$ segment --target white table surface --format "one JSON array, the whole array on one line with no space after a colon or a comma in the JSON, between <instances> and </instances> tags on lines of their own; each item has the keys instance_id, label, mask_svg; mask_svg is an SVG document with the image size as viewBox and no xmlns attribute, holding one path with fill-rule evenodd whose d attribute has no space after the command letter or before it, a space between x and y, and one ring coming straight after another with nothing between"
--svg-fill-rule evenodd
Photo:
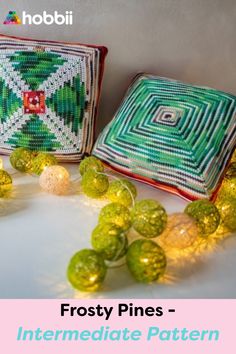
<instances>
[{"instance_id":1,"label":"white table surface","mask_svg":"<svg viewBox=\"0 0 236 354\"><path fill-rule=\"evenodd\" d=\"M80 249L90 247L90 235L97 222L99 211L105 202L94 201L78 193L60 197L47 194L40 190L37 177L19 173L11 168L7 157L3 157L4 167L12 176L14 180L14 187L11 200L1 200L0 233L1 244L0 249L0 298L7 298L236 298L236 237L230 237L223 241L214 252L206 255L193 264L186 264L184 272L171 275L170 281L159 284L146 285L135 283L125 267L109 270L103 287L100 292L89 294L74 291L66 279L66 270L69 260L74 253ZM186 204L185 200L165 192L157 190L141 183L135 182L138 189L139 198L154 198L159 200L165 207L168 213L182 211ZM72 179L76 179L77 173L77 165L65 165L71 173Z\"/></svg>"}]
</instances>

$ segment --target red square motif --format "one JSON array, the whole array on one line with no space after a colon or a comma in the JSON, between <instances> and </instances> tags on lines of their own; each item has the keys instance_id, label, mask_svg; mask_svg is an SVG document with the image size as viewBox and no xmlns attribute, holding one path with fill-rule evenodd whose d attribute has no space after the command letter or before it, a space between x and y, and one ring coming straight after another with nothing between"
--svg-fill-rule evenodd
<instances>
[{"instance_id":1,"label":"red square motif","mask_svg":"<svg viewBox=\"0 0 236 354\"><path fill-rule=\"evenodd\" d=\"M45 102L45 95L44 91L25 91L23 92L24 110L24 114L44 114L46 109Z\"/></svg>"}]
</instances>

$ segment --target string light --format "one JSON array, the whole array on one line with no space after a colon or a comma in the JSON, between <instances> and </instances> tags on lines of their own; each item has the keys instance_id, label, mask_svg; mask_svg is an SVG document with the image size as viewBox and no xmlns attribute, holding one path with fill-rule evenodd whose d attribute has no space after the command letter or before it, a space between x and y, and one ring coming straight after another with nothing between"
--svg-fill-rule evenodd
<instances>
[{"instance_id":1,"label":"string light","mask_svg":"<svg viewBox=\"0 0 236 354\"><path fill-rule=\"evenodd\" d=\"M79 171L81 175L82 177L86 171L87 172L89 170L93 170L97 172L104 172L104 168L102 163L100 160L93 156L88 156L90 157L85 157L81 162L79 167Z\"/></svg>"},{"instance_id":2,"label":"string light","mask_svg":"<svg viewBox=\"0 0 236 354\"><path fill-rule=\"evenodd\" d=\"M107 269L106 265L103 258L99 253L94 250L88 249L83 249L75 254L71 259L68 266L67 273L68 280L69 280L73 287L81 291L86 291L88 292L97 291L101 285L106 275Z\"/></svg>"},{"instance_id":3,"label":"string light","mask_svg":"<svg viewBox=\"0 0 236 354\"><path fill-rule=\"evenodd\" d=\"M11 191L12 187L12 179L10 175L5 171L1 169L0 170L0 198L8 196L8 193Z\"/></svg>"},{"instance_id":4,"label":"string light","mask_svg":"<svg viewBox=\"0 0 236 354\"><path fill-rule=\"evenodd\" d=\"M215 232L219 225L220 221L220 216L218 210L215 205L211 202L207 200L198 200L190 203L189 203L185 209L185 213L189 215L190 217L194 218L197 224L198 228L199 234L204 237L209 235Z\"/></svg>"},{"instance_id":5,"label":"string light","mask_svg":"<svg viewBox=\"0 0 236 354\"><path fill-rule=\"evenodd\" d=\"M167 226L164 231L160 237L160 241L164 245L168 247L182 249L186 248L192 245L196 241L198 234L198 229L194 219L183 213L175 213L168 216Z\"/></svg>"},{"instance_id":6,"label":"string light","mask_svg":"<svg viewBox=\"0 0 236 354\"><path fill-rule=\"evenodd\" d=\"M31 170L34 174L39 175L48 167L51 166L59 164L55 156L48 153L40 152L42 153L38 153L38 154L32 161L32 165Z\"/></svg>"},{"instance_id":7,"label":"string light","mask_svg":"<svg viewBox=\"0 0 236 354\"><path fill-rule=\"evenodd\" d=\"M112 268L112 262L121 261L125 255L128 268L136 280L149 283L160 279L165 272L168 257L176 267L184 257L189 260L209 251L214 251L217 240L217 231L222 227L232 232L236 230L236 202L235 193L236 163L232 162L227 172L215 204L207 200L200 200L189 203L184 213L174 213L167 218L166 211L158 201L150 199L134 202L137 195L136 188L133 183L126 179L120 179L105 173L102 162L93 156L84 159L79 168L82 179L81 184L84 194L92 198L107 197L112 203L105 205L101 210L99 217L99 223L92 233L91 240L93 250L83 250L76 253L70 261L67 274L70 282L76 289L83 291L96 291L101 285L106 276L107 264ZM67 193L70 185L70 177L68 172L64 167L56 165L56 157L47 153L36 153L24 148L18 148L9 156L12 166L22 172L33 172L40 175L39 183L43 190L53 194L62 195ZM0 158L0 198L12 188L12 180L10 175L2 169L2 161ZM128 237L132 226L139 234L139 239L134 241L128 247ZM146 239L159 236L156 242ZM115 180L110 182L109 177Z\"/></svg>"},{"instance_id":8,"label":"string light","mask_svg":"<svg viewBox=\"0 0 236 354\"><path fill-rule=\"evenodd\" d=\"M236 198L233 198L229 195L225 194L221 192L218 197L216 201L216 207L218 208L221 218L221 222L222 226L225 226L228 230L232 232L236 231Z\"/></svg>"},{"instance_id":9,"label":"string light","mask_svg":"<svg viewBox=\"0 0 236 354\"><path fill-rule=\"evenodd\" d=\"M110 203L102 208L100 213L99 216L99 223L104 224L108 223L112 223L116 225L124 230L128 230L131 226L131 217L129 209L123 205L118 203Z\"/></svg>"},{"instance_id":10,"label":"string light","mask_svg":"<svg viewBox=\"0 0 236 354\"><path fill-rule=\"evenodd\" d=\"M110 184L106 195L108 199L112 202L117 202L122 204L128 207L132 206L137 195L137 191L136 188L133 183L126 179L119 179L112 181Z\"/></svg>"},{"instance_id":11,"label":"string light","mask_svg":"<svg viewBox=\"0 0 236 354\"><path fill-rule=\"evenodd\" d=\"M56 166L51 166L46 168L41 174L39 178L39 183L42 189L47 192L53 194L59 195L63 195L67 193L69 188L70 182L70 177L68 172L64 167L55 165Z\"/></svg>"},{"instance_id":12,"label":"string light","mask_svg":"<svg viewBox=\"0 0 236 354\"><path fill-rule=\"evenodd\" d=\"M147 283L155 281L159 279L164 274L166 267L166 257L163 249L153 241L144 239L140 239L133 242L128 248L126 258L126 262L129 270L133 276L137 281Z\"/></svg>"},{"instance_id":13,"label":"string light","mask_svg":"<svg viewBox=\"0 0 236 354\"><path fill-rule=\"evenodd\" d=\"M20 147L21 148L17 148L13 151L12 152L10 156L10 162L12 166L12 167L21 172L30 172L32 165L32 161L36 155L38 153L35 153L26 148Z\"/></svg>"},{"instance_id":14,"label":"string light","mask_svg":"<svg viewBox=\"0 0 236 354\"><path fill-rule=\"evenodd\" d=\"M90 169L83 173L81 185L84 193L84 194L91 198L98 198L103 196L107 191L109 186L109 182L108 178L105 174L96 172L94 169Z\"/></svg>"},{"instance_id":15,"label":"string light","mask_svg":"<svg viewBox=\"0 0 236 354\"><path fill-rule=\"evenodd\" d=\"M104 259L111 261L116 261L123 257L127 251L128 243L127 236L121 228L116 225L112 223L105 224L99 224L93 231L91 237L91 243L94 249L100 253L101 253Z\"/></svg>"},{"instance_id":16,"label":"string light","mask_svg":"<svg viewBox=\"0 0 236 354\"><path fill-rule=\"evenodd\" d=\"M137 201L134 206L131 212L132 219L132 223L135 230L144 237L151 238L159 236L164 230L166 226L167 220L167 215L165 210L161 204L155 200L149 199L144 199L146 200Z\"/></svg>"}]
</instances>

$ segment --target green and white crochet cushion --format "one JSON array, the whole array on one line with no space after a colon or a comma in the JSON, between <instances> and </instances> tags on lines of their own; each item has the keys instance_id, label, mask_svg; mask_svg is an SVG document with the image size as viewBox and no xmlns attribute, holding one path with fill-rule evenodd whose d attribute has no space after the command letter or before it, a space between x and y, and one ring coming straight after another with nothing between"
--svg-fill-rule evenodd
<instances>
[{"instance_id":1,"label":"green and white crochet cushion","mask_svg":"<svg viewBox=\"0 0 236 354\"><path fill-rule=\"evenodd\" d=\"M209 199L213 198L221 182L226 167L234 150L236 138L236 96L209 88L190 85L177 81L151 75L142 74L137 76L131 85L120 107L112 120L100 135L93 150L93 154L117 171L160 188L174 193L190 200L205 198Z\"/></svg>"},{"instance_id":2,"label":"green and white crochet cushion","mask_svg":"<svg viewBox=\"0 0 236 354\"><path fill-rule=\"evenodd\" d=\"M107 51L105 47L87 45L24 39L0 35L0 153L7 154L17 147L24 147L38 151L46 151L54 154L62 161L79 161L86 153L90 153L93 145L95 121L105 58Z\"/></svg>"}]
</instances>

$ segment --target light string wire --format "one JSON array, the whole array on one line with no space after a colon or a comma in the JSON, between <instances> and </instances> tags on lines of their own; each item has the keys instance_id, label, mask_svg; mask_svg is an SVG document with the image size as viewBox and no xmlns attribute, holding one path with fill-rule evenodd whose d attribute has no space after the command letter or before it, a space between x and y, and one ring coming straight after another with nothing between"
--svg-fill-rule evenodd
<instances>
[{"instance_id":1,"label":"light string wire","mask_svg":"<svg viewBox=\"0 0 236 354\"><path fill-rule=\"evenodd\" d=\"M122 267L126 263L125 261L118 265L112 265L111 262L114 262L119 256L123 250L125 246L126 242L126 238L124 233L122 233L122 236L123 244L121 248L114 257L114 260L112 260L109 262L107 262L108 268L111 269ZM121 185L128 191L131 197L132 203L132 207L134 207L135 203L134 197L133 194L128 186L119 178L111 174L107 173L98 172L96 171L98 174L106 176L111 178L112 179L120 181Z\"/></svg>"},{"instance_id":2,"label":"light string wire","mask_svg":"<svg viewBox=\"0 0 236 354\"><path fill-rule=\"evenodd\" d=\"M127 189L130 195L132 202L132 206L136 205L135 204L134 196L133 195L129 187L124 183L123 183L122 179L119 178L111 174L107 173L97 172L97 174L105 175L106 176L115 179L113 180L118 180L125 189Z\"/></svg>"}]
</instances>

